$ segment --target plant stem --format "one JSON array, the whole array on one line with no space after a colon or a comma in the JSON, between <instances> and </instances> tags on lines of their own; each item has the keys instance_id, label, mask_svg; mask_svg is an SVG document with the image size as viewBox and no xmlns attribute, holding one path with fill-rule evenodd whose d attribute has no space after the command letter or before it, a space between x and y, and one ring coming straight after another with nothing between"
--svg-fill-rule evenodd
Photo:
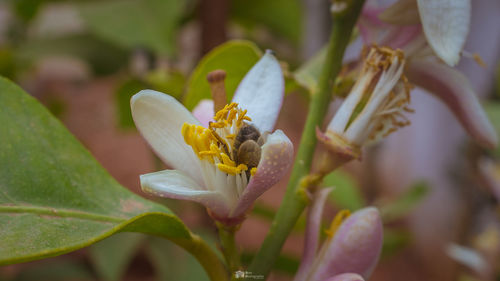
<instances>
[{"instance_id":1,"label":"plant stem","mask_svg":"<svg viewBox=\"0 0 500 281\"><path fill-rule=\"evenodd\" d=\"M195 234L191 234L191 239L170 239L175 243L183 248L193 255L203 267L207 273L211 281L229 281L229 275L223 263L212 249L202 238Z\"/></svg>"},{"instance_id":2,"label":"plant stem","mask_svg":"<svg viewBox=\"0 0 500 281\"><path fill-rule=\"evenodd\" d=\"M318 86L318 92L312 95L305 127L302 136L294 165L285 196L272 224L269 232L263 244L247 270L256 274L267 276L278 256L285 241L302 212L309 202L305 187L300 184L301 180L309 173L312 163L315 146L317 141L315 132L316 128L321 125L327 110L332 94L332 90L335 79L341 68L343 55L351 36L352 31L365 0L352 0L342 2L346 7L341 11L336 11L333 15L333 25L329 41L326 60L323 66Z\"/></svg>"},{"instance_id":3,"label":"plant stem","mask_svg":"<svg viewBox=\"0 0 500 281\"><path fill-rule=\"evenodd\" d=\"M235 271L239 270L240 264L240 253L236 245L235 238L235 234L239 226L233 226L229 227L220 223L216 223L218 229L220 241L222 247L222 251L229 269L231 276Z\"/></svg>"}]
</instances>

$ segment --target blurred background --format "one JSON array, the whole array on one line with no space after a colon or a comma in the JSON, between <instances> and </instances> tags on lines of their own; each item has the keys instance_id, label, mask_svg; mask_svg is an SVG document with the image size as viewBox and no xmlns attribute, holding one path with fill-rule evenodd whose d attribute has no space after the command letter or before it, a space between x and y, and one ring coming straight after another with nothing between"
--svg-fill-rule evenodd
<instances>
[{"instance_id":1,"label":"blurred background","mask_svg":"<svg viewBox=\"0 0 500 281\"><path fill-rule=\"evenodd\" d=\"M0 74L14 81L45 105L83 144L122 185L143 196L139 184L139 175L166 168L154 155L134 127L129 108L130 97L141 89L150 88L167 93L179 99L192 109L198 100L196 93L206 91L208 85L199 85L199 75L215 65L225 67L229 75L238 73L233 79L240 79L265 48L274 50L287 76L287 94L277 127L284 130L297 147L307 110L308 94L294 79L305 63L321 50L328 38L330 25L329 0L103 0L99 1L29 0L0 0ZM412 96L412 106L417 112L411 116L412 125L393 134L383 143L365 150L362 162L356 162L328 176L324 185L337 187L331 195L324 223L329 223L337 210L344 208L354 210L369 205L378 206L383 214L385 237L382 258L371 280L401 281L499 280L500 228L498 203L500 198L500 151L484 151L472 143L447 108L436 99L416 88ZM188 280L208 280L201 266L190 256L168 241L136 233L121 233L85 249L61 256L40 261L0 267L0 280ZM481 68L473 60L463 59L458 68L468 76L474 88L481 97L493 124L500 132L500 30L500 0L475 0L472 4L472 26L465 50L480 53L487 66ZM264 238L286 187L286 179L261 197L236 238L243 249L243 261L248 263ZM201 206L187 202L162 200L194 230L217 247L215 227ZM269 280L291 280L300 260L305 220L300 218ZM450 249L469 251L479 256L479 266L473 266ZM348 50L347 58L358 56L358 44ZM216 59L222 64L212 63Z\"/></svg>"}]
</instances>

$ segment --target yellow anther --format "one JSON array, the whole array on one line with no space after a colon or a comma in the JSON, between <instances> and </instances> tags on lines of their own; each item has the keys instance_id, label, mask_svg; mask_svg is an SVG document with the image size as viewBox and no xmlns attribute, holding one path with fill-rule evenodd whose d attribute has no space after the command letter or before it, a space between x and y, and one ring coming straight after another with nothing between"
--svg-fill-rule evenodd
<instances>
[{"instance_id":1,"label":"yellow anther","mask_svg":"<svg viewBox=\"0 0 500 281\"><path fill-rule=\"evenodd\" d=\"M254 166L250 171L251 176L254 176L256 174L257 170L256 166L255 168Z\"/></svg>"},{"instance_id":2,"label":"yellow anther","mask_svg":"<svg viewBox=\"0 0 500 281\"><path fill-rule=\"evenodd\" d=\"M226 165L233 167L236 167L236 163L232 160L230 158L227 154L223 153L220 154L220 155L222 159L223 164Z\"/></svg>"},{"instance_id":3,"label":"yellow anther","mask_svg":"<svg viewBox=\"0 0 500 281\"><path fill-rule=\"evenodd\" d=\"M237 121L236 122L237 127L240 127L242 122L243 121L245 116L247 112L246 108L245 110L240 111L238 117Z\"/></svg>"},{"instance_id":4,"label":"yellow anther","mask_svg":"<svg viewBox=\"0 0 500 281\"><path fill-rule=\"evenodd\" d=\"M253 120L249 117L245 115L243 118L243 119L248 121L252 121Z\"/></svg>"},{"instance_id":5,"label":"yellow anther","mask_svg":"<svg viewBox=\"0 0 500 281\"><path fill-rule=\"evenodd\" d=\"M245 164L239 164L237 167L237 168L241 173L241 171L245 171L249 169L248 168Z\"/></svg>"},{"instance_id":6,"label":"yellow anther","mask_svg":"<svg viewBox=\"0 0 500 281\"><path fill-rule=\"evenodd\" d=\"M332 238L335 234L338 229L344 220L348 218L350 215L351 214L349 210L344 209L344 210L339 211L334 218L330 226L325 232L329 238Z\"/></svg>"},{"instance_id":7,"label":"yellow anther","mask_svg":"<svg viewBox=\"0 0 500 281\"><path fill-rule=\"evenodd\" d=\"M226 135L225 138L228 139L233 139L237 136L234 134L228 134L230 135Z\"/></svg>"},{"instance_id":8,"label":"yellow anther","mask_svg":"<svg viewBox=\"0 0 500 281\"><path fill-rule=\"evenodd\" d=\"M230 125L234 119L235 119L236 115L238 112L236 109L232 109L229 113L227 119L227 121Z\"/></svg>"},{"instance_id":9,"label":"yellow anther","mask_svg":"<svg viewBox=\"0 0 500 281\"><path fill-rule=\"evenodd\" d=\"M217 155L217 152L211 151L200 151L199 154L201 156L213 156Z\"/></svg>"},{"instance_id":10,"label":"yellow anther","mask_svg":"<svg viewBox=\"0 0 500 281\"><path fill-rule=\"evenodd\" d=\"M210 128L224 128L225 126L225 125L224 121L220 121L216 122L210 122L209 125Z\"/></svg>"},{"instance_id":11,"label":"yellow anther","mask_svg":"<svg viewBox=\"0 0 500 281\"><path fill-rule=\"evenodd\" d=\"M242 171L237 168L239 167L234 167L230 166L220 163L216 165L219 169L220 170L228 174L235 175L240 173Z\"/></svg>"}]
</instances>

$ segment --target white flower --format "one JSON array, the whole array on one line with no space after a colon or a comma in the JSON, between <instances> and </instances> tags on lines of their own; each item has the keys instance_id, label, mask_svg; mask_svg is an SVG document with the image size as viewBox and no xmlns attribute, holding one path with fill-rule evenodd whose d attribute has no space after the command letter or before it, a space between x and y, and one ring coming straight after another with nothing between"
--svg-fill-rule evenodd
<instances>
[{"instance_id":1,"label":"white flower","mask_svg":"<svg viewBox=\"0 0 500 281\"><path fill-rule=\"evenodd\" d=\"M471 7L471 0L401 0L389 7L376 7L367 4L358 23L364 42L368 44L374 43L401 49L405 52L407 61L406 74L410 82L430 92L443 101L454 114L464 128L478 144L488 148L494 148L498 142L496 132L486 116L474 91L467 78L458 71L452 68L459 62L460 56L464 53L463 48L469 31Z\"/></svg>"},{"instance_id":2,"label":"white flower","mask_svg":"<svg viewBox=\"0 0 500 281\"><path fill-rule=\"evenodd\" d=\"M405 63L404 56L401 51L387 48L373 46L364 59L361 72L349 94L330 122L325 133L318 132L318 138L332 151L338 156L345 156L346 160L360 157L360 147L370 142L375 142L400 128L410 123L403 113L411 111L408 107L410 100L409 92L411 88L403 75L403 70Z\"/></svg>"},{"instance_id":3,"label":"white flower","mask_svg":"<svg viewBox=\"0 0 500 281\"><path fill-rule=\"evenodd\" d=\"M267 52L255 66L248 72L237 89L232 102L217 112L212 123L205 128L187 109L172 97L162 93L150 90L144 90L133 96L131 102L132 114L138 129L160 158L174 170L166 170L140 176L142 189L146 192L165 197L195 201L204 205L213 218L227 224L239 223L243 219L245 212L260 195L280 180L287 171L293 159L293 145L281 130L270 133L277 119L284 95L284 81L280 65L271 53ZM249 147L255 150L252 155L253 165L250 160L238 161L238 146L235 141L241 129L250 125L254 126L262 137L256 137ZM205 103L204 109L211 109Z\"/></svg>"}]
</instances>

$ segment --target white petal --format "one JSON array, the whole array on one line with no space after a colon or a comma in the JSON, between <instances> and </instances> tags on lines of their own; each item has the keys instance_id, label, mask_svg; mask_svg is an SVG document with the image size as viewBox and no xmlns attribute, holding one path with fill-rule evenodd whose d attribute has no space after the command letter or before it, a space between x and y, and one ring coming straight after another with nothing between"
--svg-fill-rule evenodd
<instances>
[{"instance_id":1,"label":"white petal","mask_svg":"<svg viewBox=\"0 0 500 281\"><path fill-rule=\"evenodd\" d=\"M203 183L201 176L201 169L199 166L199 160L190 147L184 141L181 131L182 126L185 122L193 124L201 124L187 109L171 96L152 90L143 90L132 97L131 102L132 115L137 128L156 153L166 164L175 169L183 171L196 180L199 184Z\"/></svg>"},{"instance_id":2,"label":"white petal","mask_svg":"<svg viewBox=\"0 0 500 281\"><path fill-rule=\"evenodd\" d=\"M202 99L196 106L193 110L192 113L200 122L202 126L207 127L209 126L209 122L213 120L214 114L214 104L213 100L207 99Z\"/></svg>"},{"instance_id":3,"label":"white petal","mask_svg":"<svg viewBox=\"0 0 500 281\"><path fill-rule=\"evenodd\" d=\"M284 89L285 85L282 71L279 63L269 50L265 55L258 61L246 75L238 87L233 98L233 102L239 103L240 108L248 110L247 115L252 119L252 123L259 128L261 132L271 131L278 117L284 96Z\"/></svg>"},{"instance_id":4,"label":"white petal","mask_svg":"<svg viewBox=\"0 0 500 281\"><path fill-rule=\"evenodd\" d=\"M460 58L460 53L464 46L469 29L471 9L471 5L470 0L417 0L420 16L425 34L428 42L438 57L445 61L448 65L453 66L457 64Z\"/></svg>"},{"instance_id":5,"label":"white petal","mask_svg":"<svg viewBox=\"0 0 500 281\"><path fill-rule=\"evenodd\" d=\"M262 151L261 158L257 167L257 172L250 179L250 181L241 196L237 206L230 216L234 217L238 217L251 207L253 203L256 199L280 180L287 172L293 161L293 145L287 136L280 130L276 130L275 132L269 135L265 143L262 147Z\"/></svg>"},{"instance_id":6,"label":"white petal","mask_svg":"<svg viewBox=\"0 0 500 281\"><path fill-rule=\"evenodd\" d=\"M194 201L200 203L219 216L226 217L229 210L228 206L223 196L219 192L206 190L191 178L180 171L176 170L165 170L157 172L143 175L140 176L141 186L143 191L157 196L178 199Z\"/></svg>"}]
</instances>

